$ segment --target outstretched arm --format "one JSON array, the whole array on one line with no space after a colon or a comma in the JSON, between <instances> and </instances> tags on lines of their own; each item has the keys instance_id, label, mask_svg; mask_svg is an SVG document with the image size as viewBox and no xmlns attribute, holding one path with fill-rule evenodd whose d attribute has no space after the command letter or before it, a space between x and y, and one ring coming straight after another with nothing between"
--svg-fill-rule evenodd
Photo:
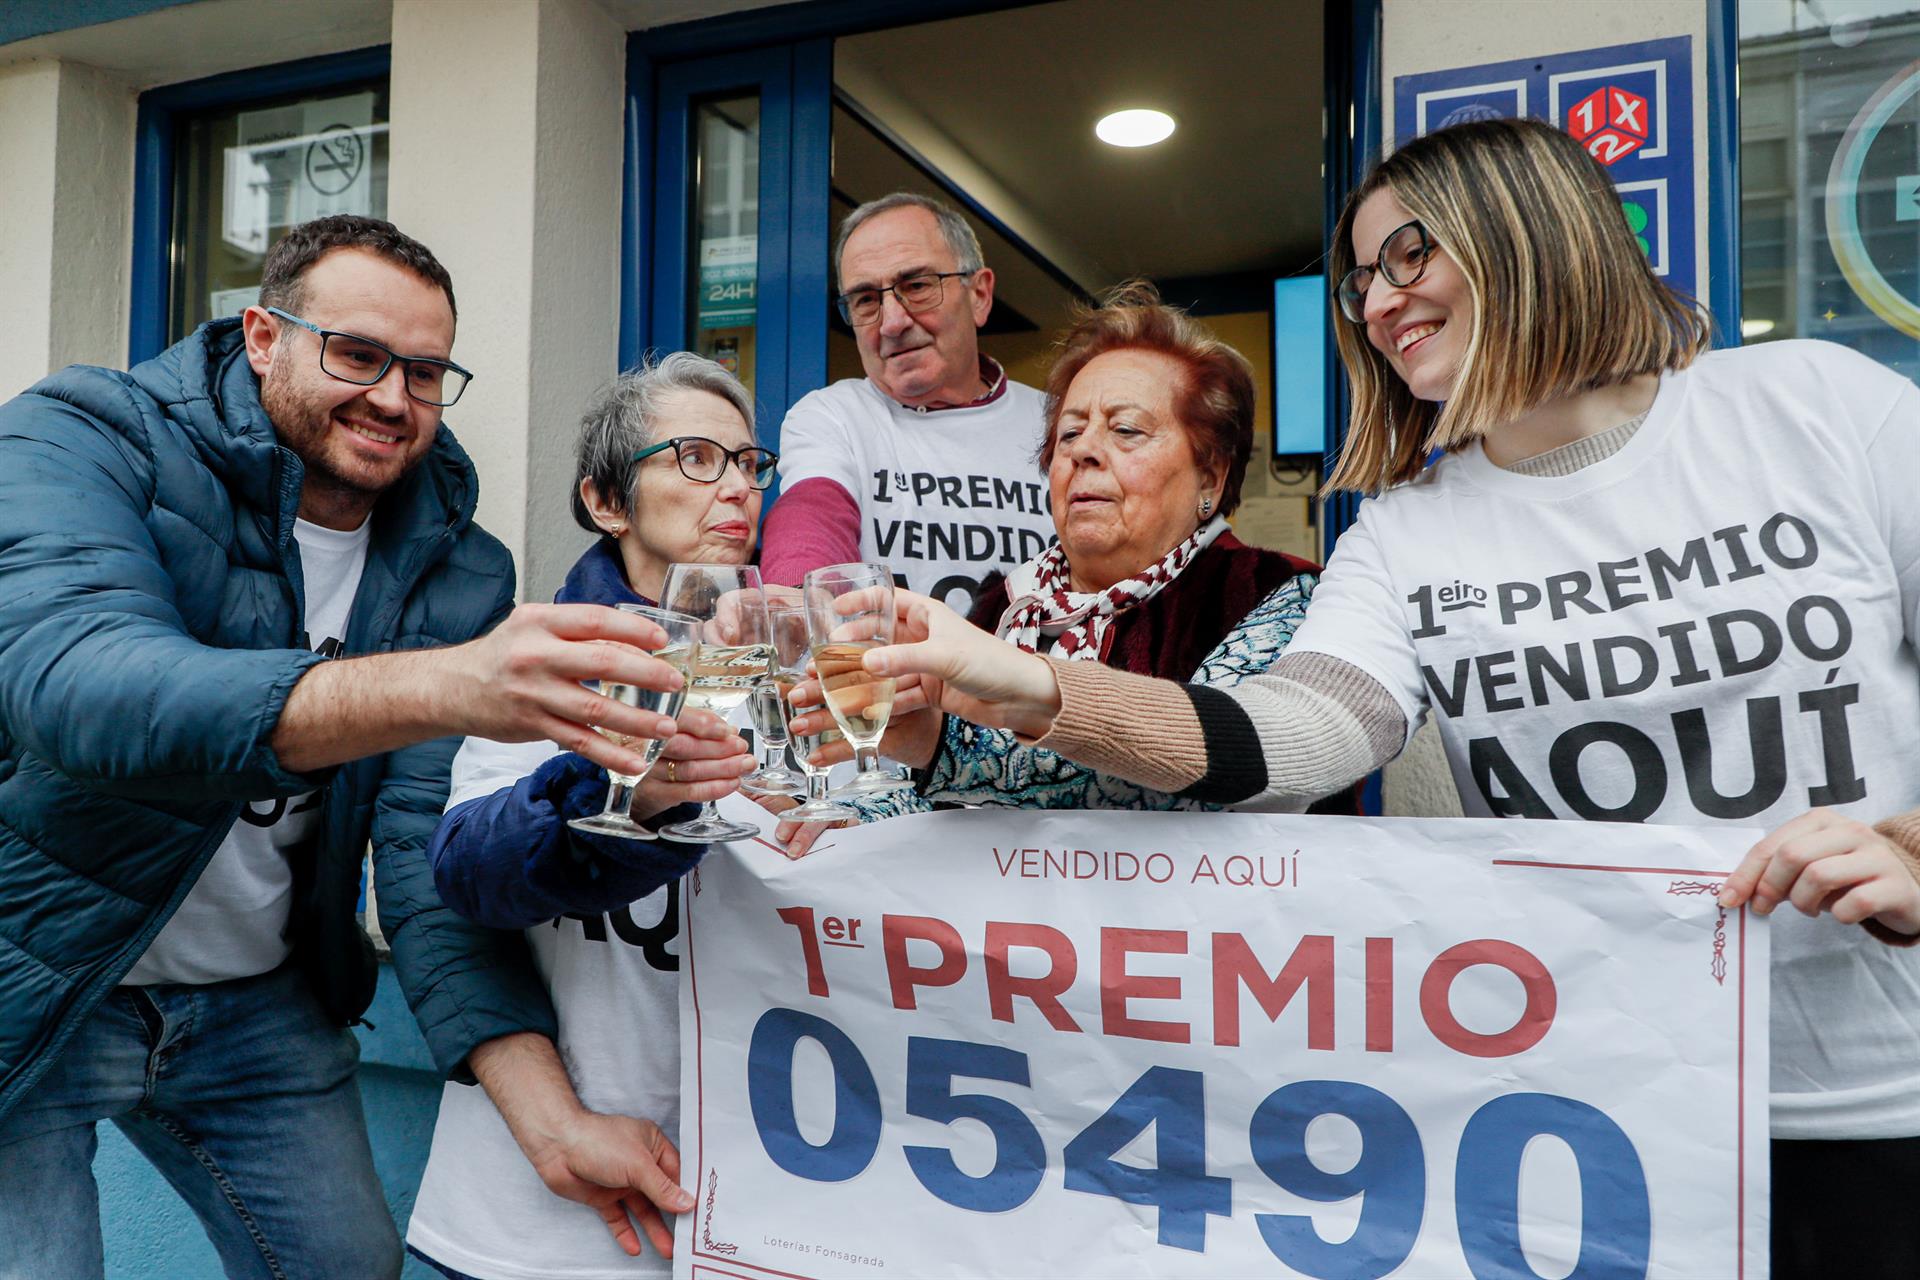
<instances>
[{"instance_id":1,"label":"outstretched arm","mask_svg":"<svg viewBox=\"0 0 1920 1280\"><path fill-rule=\"evenodd\" d=\"M486 637L448 648L336 660L312 667L295 683L273 730L270 745L284 768L304 773L446 735L461 734L513 742L550 740L607 768L638 774L645 771L641 755L597 733L595 726L636 738L670 738L677 728L671 719L607 698L584 682L626 683L663 691L677 688L682 678L667 664L643 651L666 643L662 629L646 619L596 604L520 605Z\"/></svg>"},{"instance_id":2,"label":"outstretched arm","mask_svg":"<svg viewBox=\"0 0 1920 1280\"><path fill-rule=\"evenodd\" d=\"M1009 729L1022 741L1153 791L1221 804L1289 804L1337 791L1396 755L1406 741L1407 719L1384 687L1357 667L1322 654L1283 655L1265 672L1229 690L1153 679L1090 663L1048 660L1018 650L963 622L942 604L909 593L898 593L902 643L868 652L865 665L880 674L920 674L929 701L984 727Z\"/></svg>"},{"instance_id":3,"label":"outstretched arm","mask_svg":"<svg viewBox=\"0 0 1920 1280\"><path fill-rule=\"evenodd\" d=\"M1219 801L1143 787L1111 773L1103 773L1046 747L1021 745L1011 733L949 720L925 783L929 797L1017 807L1171 810L1218 809L1225 806ZM1228 632L1194 671L1192 683L1228 689L1270 670L1281 657L1304 614L1316 579L1300 574L1275 589ZM1282 800L1282 807L1298 807L1297 802Z\"/></svg>"}]
</instances>

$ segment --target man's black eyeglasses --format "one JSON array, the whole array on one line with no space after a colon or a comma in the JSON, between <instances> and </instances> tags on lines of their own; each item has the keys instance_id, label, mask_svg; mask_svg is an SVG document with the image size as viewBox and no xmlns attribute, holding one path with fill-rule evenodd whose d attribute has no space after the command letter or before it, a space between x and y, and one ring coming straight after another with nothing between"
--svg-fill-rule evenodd
<instances>
[{"instance_id":1,"label":"man's black eyeglasses","mask_svg":"<svg viewBox=\"0 0 1920 1280\"><path fill-rule=\"evenodd\" d=\"M885 293L892 292L904 310L910 314L918 314L937 308L943 300L945 280L952 278L962 278L974 275L977 271L954 271L918 274L898 281L890 286L857 289L836 297L836 303L843 320L853 327L866 327L879 321L883 311Z\"/></svg>"},{"instance_id":2,"label":"man's black eyeglasses","mask_svg":"<svg viewBox=\"0 0 1920 1280\"><path fill-rule=\"evenodd\" d=\"M751 488L762 491L770 486L776 474L778 454L753 445L730 451L717 442L704 437L688 436L671 438L635 452L631 459L637 463L668 449L674 449L678 468L687 479L700 483L715 483L721 479L729 461L737 467Z\"/></svg>"},{"instance_id":3,"label":"man's black eyeglasses","mask_svg":"<svg viewBox=\"0 0 1920 1280\"><path fill-rule=\"evenodd\" d=\"M472 376L469 371L448 361L422 357L400 356L376 340L323 328L274 306L266 312L314 333L322 339L320 362L323 373L354 385L371 386L380 382L396 361L403 365L403 381L408 395L422 403L442 408L456 403Z\"/></svg>"}]
</instances>

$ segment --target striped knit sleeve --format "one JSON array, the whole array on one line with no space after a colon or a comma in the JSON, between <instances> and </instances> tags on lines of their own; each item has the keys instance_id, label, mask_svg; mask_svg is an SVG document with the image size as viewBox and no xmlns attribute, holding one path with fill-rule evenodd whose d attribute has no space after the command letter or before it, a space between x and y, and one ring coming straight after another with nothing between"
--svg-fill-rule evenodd
<instances>
[{"instance_id":1,"label":"striped knit sleeve","mask_svg":"<svg viewBox=\"0 0 1920 1280\"><path fill-rule=\"evenodd\" d=\"M1349 785L1397 755L1408 733L1405 717L1386 688L1355 666L1323 654L1282 655L1268 670L1229 688L1157 680L1084 663L1053 662L1063 704L1048 734L1033 745L1148 788L1206 802L1250 809L1293 808Z\"/></svg>"},{"instance_id":2,"label":"striped knit sleeve","mask_svg":"<svg viewBox=\"0 0 1920 1280\"><path fill-rule=\"evenodd\" d=\"M1092 768L1047 749L1021 745L1012 733L969 724L950 716L925 782L926 795L937 800L1021 808L1171 810L1223 808L1210 794L1156 790L1110 772ZM1303 573L1276 589L1230 631L1202 662L1189 689L1235 685L1269 669L1280 656L1305 612L1316 578Z\"/></svg>"}]
</instances>

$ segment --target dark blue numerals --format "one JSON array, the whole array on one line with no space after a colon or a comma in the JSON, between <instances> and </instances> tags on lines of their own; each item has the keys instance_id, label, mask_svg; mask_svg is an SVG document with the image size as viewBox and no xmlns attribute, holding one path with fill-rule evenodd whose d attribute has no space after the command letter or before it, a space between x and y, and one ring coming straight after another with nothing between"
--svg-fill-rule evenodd
<instances>
[{"instance_id":1,"label":"dark blue numerals","mask_svg":"<svg viewBox=\"0 0 1920 1280\"><path fill-rule=\"evenodd\" d=\"M757 1131L770 1158L784 1171L813 1181L836 1182L854 1178L866 1168L876 1152L882 1122L876 1081L860 1050L844 1032L820 1017L789 1009L774 1007L761 1016L751 1038L747 1067L750 1108ZM801 1039L813 1039L827 1051L834 1071L835 1114L832 1130L824 1145L813 1145L798 1131L793 1102L793 1055Z\"/></svg>"},{"instance_id":2,"label":"dark blue numerals","mask_svg":"<svg viewBox=\"0 0 1920 1280\"><path fill-rule=\"evenodd\" d=\"M1407 1259L1417 1241L1424 1214L1426 1187L1423 1147L1415 1124L1406 1111L1384 1093L1356 1082L1302 1081L1277 1089L1257 1107L1250 1124L1251 1151L1257 1166L1281 1188L1306 1199L1329 1204L1364 1195L1357 1224L1348 1240L1334 1244L1322 1238L1308 1215L1255 1214L1255 1222L1269 1250L1284 1264L1306 1276L1355 1280L1376 1280L1393 1272ZM1359 1129L1362 1144L1360 1158L1345 1173L1330 1173L1313 1164L1306 1151L1306 1129L1316 1117L1331 1114L1347 1117Z\"/></svg>"},{"instance_id":3,"label":"dark blue numerals","mask_svg":"<svg viewBox=\"0 0 1920 1280\"><path fill-rule=\"evenodd\" d=\"M1232 1180L1206 1174L1204 1077L1198 1072L1156 1066L1147 1071L1103 1114L1066 1145L1064 1156L1066 1190L1111 1196L1131 1204L1154 1206L1158 1209L1158 1240L1161 1244L1196 1251L1205 1249L1206 1215L1229 1216L1232 1211ZM1155 1129L1156 1155L1154 1168L1122 1164L1111 1158L1150 1125Z\"/></svg>"},{"instance_id":4,"label":"dark blue numerals","mask_svg":"<svg viewBox=\"0 0 1920 1280\"><path fill-rule=\"evenodd\" d=\"M1039 1187L1046 1170L1046 1150L1037 1128L1021 1109L1005 1099L983 1094L955 1094L952 1087L956 1076L994 1080L1031 1087L1028 1055L1001 1046L912 1036L908 1043L906 1110L909 1114L948 1124L967 1118L979 1122L993 1134L996 1144L995 1164L985 1175L975 1177L962 1171L946 1148L909 1145L903 1149L910 1166L924 1187L945 1202L961 1208L985 1212L1006 1212L1028 1201Z\"/></svg>"},{"instance_id":5,"label":"dark blue numerals","mask_svg":"<svg viewBox=\"0 0 1920 1280\"><path fill-rule=\"evenodd\" d=\"M1631 1141L1615 1122L1591 1105L1551 1094L1511 1094L1486 1103L1471 1117L1462 1134L1456 1170L1456 1211L1460 1239L1468 1266L1477 1280L1539 1280L1521 1249L1518 1226L1519 1177L1523 1152L1533 1137L1547 1135L1562 1139L1572 1151L1579 1171L1582 1212L1580 1251L1569 1280L1642 1280L1650 1257L1650 1207L1644 1169Z\"/></svg>"}]
</instances>

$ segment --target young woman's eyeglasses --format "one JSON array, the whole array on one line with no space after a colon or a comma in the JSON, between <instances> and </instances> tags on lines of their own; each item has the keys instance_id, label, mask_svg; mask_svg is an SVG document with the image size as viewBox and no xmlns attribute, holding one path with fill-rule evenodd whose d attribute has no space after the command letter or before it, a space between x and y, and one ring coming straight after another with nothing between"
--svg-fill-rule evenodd
<instances>
[{"instance_id":1,"label":"young woman's eyeglasses","mask_svg":"<svg viewBox=\"0 0 1920 1280\"><path fill-rule=\"evenodd\" d=\"M402 356L373 339L323 328L274 306L267 308L267 313L316 334L321 339L320 364L323 372L336 379L360 386L377 385L396 361L403 366L403 383L409 396L422 403L442 408L455 404L473 375L452 362L429 358Z\"/></svg>"},{"instance_id":2,"label":"young woman's eyeglasses","mask_svg":"<svg viewBox=\"0 0 1920 1280\"><path fill-rule=\"evenodd\" d=\"M1341 279L1336 291L1337 302L1346 318L1356 324L1364 323L1366 299L1376 274L1384 277L1391 285L1401 288L1409 287L1422 277L1433 254L1438 247L1427 234L1418 220L1405 223L1390 233L1382 243L1379 253L1372 264L1356 266Z\"/></svg>"},{"instance_id":3,"label":"young woman's eyeglasses","mask_svg":"<svg viewBox=\"0 0 1920 1280\"><path fill-rule=\"evenodd\" d=\"M715 483L721 479L730 461L737 467L751 488L762 491L770 486L776 473L778 454L754 445L731 451L712 439L701 437L675 437L634 452L631 460L637 463L668 449L674 450L679 470L687 479L700 483Z\"/></svg>"},{"instance_id":4,"label":"young woman's eyeglasses","mask_svg":"<svg viewBox=\"0 0 1920 1280\"><path fill-rule=\"evenodd\" d=\"M835 300L842 318L851 326L864 327L878 322L882 315L885 293L892 292L903 309L910 314L919 314L936 308L943 301L945 280L952 278L963 278L974 275L974 270L920 274L900 280L891 286L858 289L838 296Z\"/></svg>"}]
</instances>

